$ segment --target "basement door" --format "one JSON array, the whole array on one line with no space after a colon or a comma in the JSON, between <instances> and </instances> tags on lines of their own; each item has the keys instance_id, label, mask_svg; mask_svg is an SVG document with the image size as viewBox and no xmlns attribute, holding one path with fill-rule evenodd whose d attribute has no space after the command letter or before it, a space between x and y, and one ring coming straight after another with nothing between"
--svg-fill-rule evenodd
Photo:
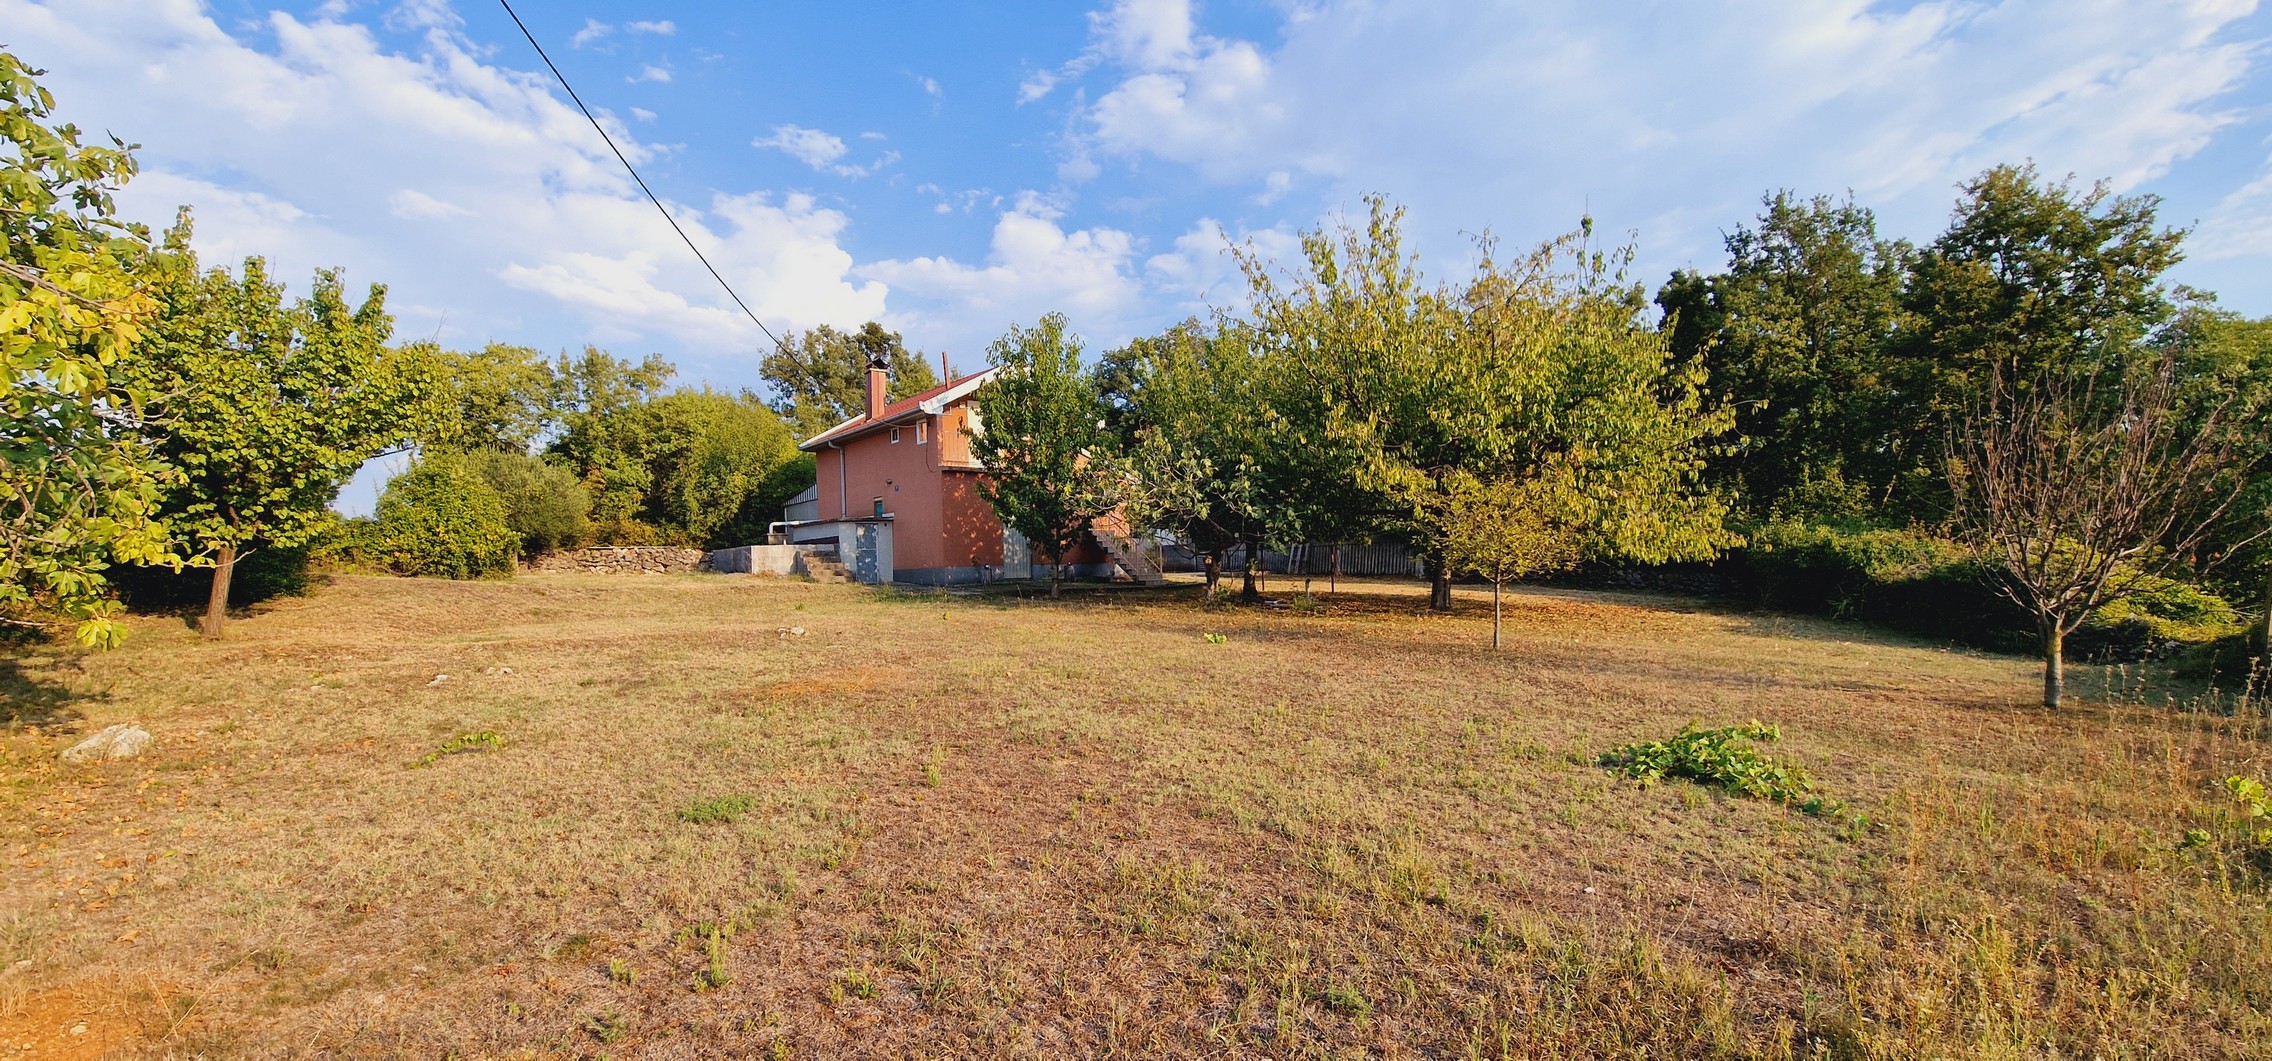
<instances>
[{"instance_id":1,"label":"basement door","mask_svg":"<svg viewBox=\"0 0 2272 1061\"><path fill-rule=\"evenodd\" d=\"M854 543L854 577L857 582L870 585L879 583L878 570L878 526L871 523L855 524Z\"/></svg>"},{"instance_id":2,"label":"basement door","mask_svg":"<svg viewBox=\"0 0 2272 1061\"><path fill-rule=\"evenodd\" d=\"M1002 552L1002 579L1030 579L1032 562L1030 545L1027 539L1016 529L1005 527Z\"/></svg>"}]
</instances>

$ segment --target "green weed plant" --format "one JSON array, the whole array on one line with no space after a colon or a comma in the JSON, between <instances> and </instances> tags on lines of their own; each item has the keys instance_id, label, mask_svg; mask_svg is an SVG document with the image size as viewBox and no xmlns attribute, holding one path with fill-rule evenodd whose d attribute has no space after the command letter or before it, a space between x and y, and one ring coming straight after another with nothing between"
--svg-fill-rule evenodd
<instances>
[{"instance_id":1,"label":"green weed plant","mask_svg":"<svg viewBox=\"0 0 2272 1061\"><path fill-rule=\"evenodd\" d=\"M1671 739L1626 745L1600 756L1599 763L1645 785L1672 777L1727 789L1743 796L1773 800L1817 814L1834 814L1843 808L1815 794L1812 780L1803 768L1779 761L1757 750L1752 744L1777 742L1781 737L1778 727L1752 720L1749 724L1711 729L1698 729L1692 722Z\"/></svg>"},{"instance_id":2,"label":"green weed plant","mask_svg":"<svg viewBox=\"0 0 2272 1061\"><path fill-rule=\"evenodd\" d=\"M418 767L429 766L443 758L454 755L502 750L506 745L506 739L496 731L483 730L458 735L444 742L437 750L422 757L413 764Z\"/></svg>"},{"instance_id":3,"label":"green weed plant","mask_svg":"<svg viewBox=\"0 0 2272 1061\"><path fill-rule=\"evenodd\" d=\"M2216 812L2214 827L2188 829L2179 846L2185 849L2212 849L2223 855L2228 863L2260 876L2272 874L2272 792L2261 780L2235 774L2225 779L2223 786L2236 804Z\"/></svg>"}]
</instances>

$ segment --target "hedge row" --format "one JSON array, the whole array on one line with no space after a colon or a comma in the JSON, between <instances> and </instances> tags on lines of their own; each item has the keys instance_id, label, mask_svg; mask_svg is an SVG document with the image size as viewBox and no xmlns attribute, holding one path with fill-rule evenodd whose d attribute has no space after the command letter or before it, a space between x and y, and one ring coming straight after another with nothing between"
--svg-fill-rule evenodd
<instances>
[{"instance_id":1,"label":"hedge row","mask_svg":"<svg viewBox=\"0 0 2272 1061\"><path fill-rule=\"evenodd\" d=\"M1983 571L1954 543L1914 531L1780 522L1751 529L1746 545L1730 552L1715 567L1738 592L1760 607L1855 620L1989 650L2032 655L2040 646L2032 618L1995 588ZM2076 659L2107 662L2173 657L2239 634L2242 617L2230 603L2193 585L2150 576L2132 597L2105 608L2066 641L2069 654Z\"/></svg>"}]
</instances>

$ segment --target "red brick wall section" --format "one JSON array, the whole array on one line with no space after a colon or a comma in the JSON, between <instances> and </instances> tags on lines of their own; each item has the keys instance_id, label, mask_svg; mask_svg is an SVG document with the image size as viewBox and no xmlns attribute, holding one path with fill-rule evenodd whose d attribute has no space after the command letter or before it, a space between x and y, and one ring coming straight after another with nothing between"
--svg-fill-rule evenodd
<instances>
[{"instance_id":1,"label":"red brick wall section","mask_svg":"<svg viewBox=\"0 0 2272 1061\"><path fill-rule=\"evenodd\" d=\"M1002 561L1003 527L991 506L977 490L981 477L978 473L949 471L944 473L945 548L948 566L1000 565Z\"/></svg>"},{"instance_id":2,"label":"red brick wall section","mask_svg":"<svg viewBox=\"0 0 2272 1061\"><path fill-rule=\"evenodd\" d=\"M891 442L889 428L847 442L843 449L847 462L845 502L851 518L873 514L875 498L882 498L885 512L894 516L892 535L893 565L895 569L920 569L947 566L941 526L943 485L934 459L939 448L934 444L916 444L913 423L901 426L899 442ZM824 500L824 513L830 505Z\"/></svg>"}]
</instances>

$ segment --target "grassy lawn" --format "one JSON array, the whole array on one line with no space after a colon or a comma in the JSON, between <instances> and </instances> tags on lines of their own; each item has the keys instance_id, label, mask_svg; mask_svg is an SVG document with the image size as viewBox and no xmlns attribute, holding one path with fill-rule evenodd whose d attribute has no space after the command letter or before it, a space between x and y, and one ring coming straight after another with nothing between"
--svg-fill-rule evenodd
<instances>
[{"instance_id":1,"label":"grassy lawn","mask_svg":"<svg viewBox=\"0 0 2272 1061\"><path fill-rule=\"evenodd\" d=\"M985 601L731 576L536 575L496 584L349 578L236 623L228 641L202 645L177 618L140 620L128 648L102 656L20 647L1 657L0 1057L123 1054L1206 1056L2265 1056L2272 1053L2272 917L2263 887L2177 840L2225 811L2223 776L2272 773L2272 747L2235 720L2140 706L2163 695L2082 674L2076 708L2046 714L2028 661L1947 651L1806 620L1719 612L1676 598L1527 590L1509 597L1509 648L1488 650L1488 593L1463 590L1456 615L1424 615L1418 586L1348 585L1321 610L1206 609L1190 592ZM1826 818L1677 781L1642 788L1594 764L1618 744L1755 718L1783 726L1774 753L1804 766L1850 813ZM132 719L157 736L143 759L62 767L55 752L100 725Z\"/></svg>"}]
</instances>

